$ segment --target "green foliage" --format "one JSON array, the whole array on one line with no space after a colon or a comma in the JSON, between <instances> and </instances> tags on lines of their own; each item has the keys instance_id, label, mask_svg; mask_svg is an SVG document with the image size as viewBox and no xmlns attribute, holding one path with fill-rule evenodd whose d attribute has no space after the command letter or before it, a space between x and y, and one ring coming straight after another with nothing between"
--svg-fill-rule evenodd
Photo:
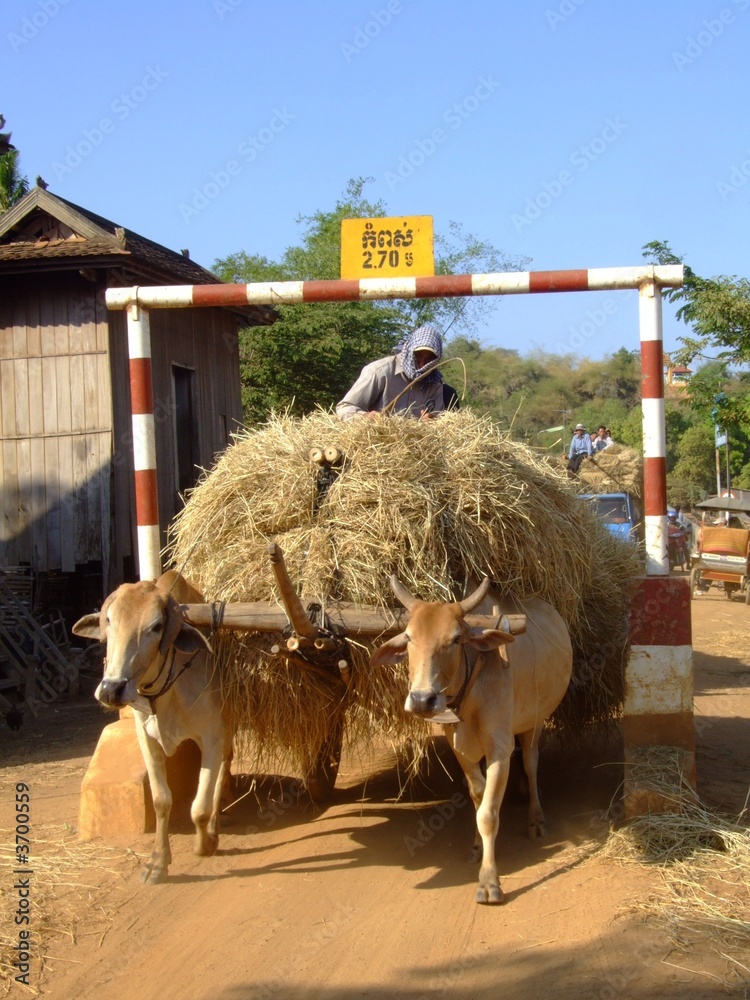
<instances>
[{"instance_id":1,"label":"green foliage","mask_svg":"<svg viewBox=\"0 0 750 1000\"><path fill-rule=\"evenodd\" d=\"M688 265L685 269L684 286L667 292L668 299L678 305L677 317L691 327L691 334L680 338L683 346L672 358L677 362L694 365L695 369L687 390L688 401L692 408L691 426L686 429L678 450L679 456L673 470L673 476L713 493L716 488L714 424L727 430L730 443L730 474L733 483L739 487L750 478L750 333L750 282L745 278L724 276L708 279L696 275ZM666 241L654 241L644 246L644 256L658 264L683 264L682 258L676 255Z\"/></svg>"},{"instance_id":2,"label":"green foliage","mask_svg":"<svg viewBox=\"0 0 750 1000\"><path fill-rule=\"evenodd\" d=\"M530 262L530 258L505 254L486 241L481 241L474 235L465 233L460 223L450 222L447 235L435 233L435 271L437 275L503 272L508 270L518 271L526 269ZM401 300L396 304L404 316L406 324L410 329L426 323L433 323L446 334L450 331L456 332L473 328L498 306L498 297L479 297Z\"/></svg>"},{"instance_id":3,"label":"green foliage","mask_svg":"<svg viewBox=\"0 0 750 1000\"><path fill-rule=\"evenodd\" d=\"M716 480L715 443L713 429L704 423L697 423L686 428L676 446L677 459L671 473L669 484L675 487L679 484L683 488L688 484L702 491L704 496L715 492Z\"/></svg>"},{"instance_id":4,"label":"green foliage","mask_svg":"<svg viewBox=\"0 0 750 1000\"><path fill-rule=\"evenodd\" d=\"M19 151L10 143L11 133L0 133L0 213L5 212L20 200L29 190L28 178L21 176L19 162L20 156ZM5 122L4 117L0 114L0 129L4 128Z\"/></svg>"},{"instance_id":5,"label":"green foliage","mask_svg":"<svg viewBox=\"0 0 750 1000\"><path fill-rule=\"evenodd\" d=\"M685 268L685 281L682 288L669 290L667 298L678 305L676 316L692 328L691 335L680 338L683 346L673 357L679 363L690 364L697 360L704 363L694 374L690 382L689 393L692 402L701 412L708 413L713 409L715 395L722 390L728 394L728 400L722 416L724 426L731 429L750 425L750 394L748 390L750 355L750 281L745 278L722 276L710 279L699 277L675 254L666 241L654 241L644 246L644 256L658 264L682 264Z\"/></svg>"},{"instance_id":6,"label":"green foliage","mask_svg":"<svg viewBox=\"0 0 750 1000\"><path fill-rule=\"evenodd\" d=\"M363 366L374 358L387 354L398 339L400 328L397 317L368 303L320 303L313 309L300 305L282 307L282 319L272 327L256 327L243 330L240 336L240 359L244 417L248 424L264 422L271 408L302 414L309 412L317 406L330 407L345 394Z\"/></svg>"}]
</instances>

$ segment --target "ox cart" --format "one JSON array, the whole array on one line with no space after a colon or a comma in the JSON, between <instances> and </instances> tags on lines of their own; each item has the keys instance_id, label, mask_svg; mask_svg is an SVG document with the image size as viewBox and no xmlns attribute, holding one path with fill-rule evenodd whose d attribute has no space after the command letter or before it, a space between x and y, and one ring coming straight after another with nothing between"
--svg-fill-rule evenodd
<instances>
[{"instance_id":1,"label":"ox cart","mask_svg":"<svg viewBox=\"0 0 750 1000\"><path fill-rule=\"evenodd\" d=\"M386 608L338 602L326 609L316 602L307 602L300 597L288 573L280 546L274 542L268 544L268 553L280 596L280 603L259 602L216 604L188 604L184 606L185 619L193 626L204 629L224 629L269 633L280 638L269 648L272 655L286 660L302 671L318 675L342 696L337 700L338 709L328 718L327 737L308 770L305 783L310 796L317 804L326 801L333 790L339 767L343 736L347 693L353 679L347 654L347 637L354 636L363 639L385 639L402 631L409 615L403 608ZM467 615L467 623L474 627L499 629L516 636L526 631L526 616L522 614L502 614L496 606L491 615ZM457 721L458 717L450 709L430 720L437 723Z\"/></svg>"}]
</instances>

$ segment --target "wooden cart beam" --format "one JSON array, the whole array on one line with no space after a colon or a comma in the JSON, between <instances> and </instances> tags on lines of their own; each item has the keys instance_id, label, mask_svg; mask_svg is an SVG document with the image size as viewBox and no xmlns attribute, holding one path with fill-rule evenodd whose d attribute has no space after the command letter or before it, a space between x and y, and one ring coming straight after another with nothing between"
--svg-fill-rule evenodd
<instances>
[{"instance_id":1,"label":"wooden cart beam","mask_svg":"<svg viewBox=\"0 0 750 1000\"><path fill-rule=\"evenodd\" d=\"M408 622L409 614L403 609L389 609L384 613L379 607L339 603L326 610L330 623L342 627L347 634L374 636L394 635L403 630ZM221 627L240 630L280 633L290 624L286 611L271 602L253 602L249 603L229 603L225 605ZM526 631L526 615L468 615L465 620L471 627L496 628L516 635ZM197 627L212 628L213 605L208 604L187 604L185 608L188 622ZM312 624L315 638L319 635L318 629ZM304 638L314 638L311 633Z\"/></svg>"}]
</instances>

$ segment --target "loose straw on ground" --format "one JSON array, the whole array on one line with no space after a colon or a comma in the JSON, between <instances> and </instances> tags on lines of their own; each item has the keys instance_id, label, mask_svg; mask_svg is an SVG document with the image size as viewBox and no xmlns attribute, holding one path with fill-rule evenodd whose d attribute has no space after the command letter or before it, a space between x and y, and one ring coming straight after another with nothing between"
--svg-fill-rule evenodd
<instances>
[{"instance_id":1,"label":"loose straw on ground","mask_svg":"<svg viewBox=\"0 0 750 1000\"><path fill-rule=\"evenodd\" d=\"M670 811L651 813L634 819L611 833L603 849L604 855L621 863L656 867L662 879L661 887L651 896L630 905L668 933L676 947L687 949L697 941L703 940L720 956L728 960L725 986L747 989L750 984L750 833L745 816L733 821L718 816L705 807L689 784L682 769L682 751L667 747L650 747L639 750L631 767L631 779L643 791L653 790Z\"/></svg>"}]
</instances>

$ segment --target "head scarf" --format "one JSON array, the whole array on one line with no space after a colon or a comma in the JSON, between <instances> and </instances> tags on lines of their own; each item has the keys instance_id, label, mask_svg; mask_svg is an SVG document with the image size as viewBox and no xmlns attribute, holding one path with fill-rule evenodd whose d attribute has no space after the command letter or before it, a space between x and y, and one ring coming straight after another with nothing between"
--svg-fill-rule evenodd
<instances>
[{"instance_id":1,"label":"head scarf","mask_svg":"<svg viewBox=\"0 0 750 1000\"><path fill-rule=\"evenodd\" d=\"M395 353L401 353L403 370L408 380L412 381L420 374L442 358L442 337L437 328L429 324L425 324L412 331L395 349ZM435 359L420 369L416 368L415 351L421 349L430 349L435 355ZM442 382L442 374L438 371L432 371L420 381L425 382Z\"/></svg>"}]
</instances>

